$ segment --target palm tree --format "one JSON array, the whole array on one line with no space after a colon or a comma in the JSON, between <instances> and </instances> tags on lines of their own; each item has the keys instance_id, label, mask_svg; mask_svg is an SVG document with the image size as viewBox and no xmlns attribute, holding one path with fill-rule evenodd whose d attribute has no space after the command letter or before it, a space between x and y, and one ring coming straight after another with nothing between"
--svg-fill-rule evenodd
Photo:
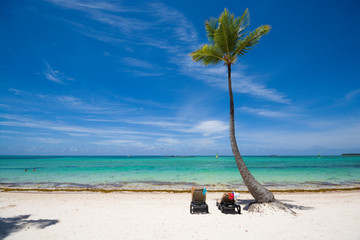
<instances>
[{"instance_id":1,"label":"palm tree","mask_svg":"<svg viewBox=\"0 0 360 240\"><path fill-rule=\"evenodd\" d=\"M248 9L245 10L242 16L235 18L226 8L218 19L212 18L204 23L207 32L207 36L210 43L195 51L190 54L193 60L204 65L218 64L223 62L228 67L228 84L230 100L230 108L229 131L231 145L232 151L236 161L237 166L245 184L251 194L258 203L271 202L275 201L274 195L256 180L250 172L244 162L240 154L235 137L234 114L234 103L232 90L231 73L231 66L236 63L237 59L242 56L259 42L261 37L269 32L271 27L268 25L262 25L252 32L247 34L244 32L250 23L250 19Z\"/></svg>"}]
</instances>

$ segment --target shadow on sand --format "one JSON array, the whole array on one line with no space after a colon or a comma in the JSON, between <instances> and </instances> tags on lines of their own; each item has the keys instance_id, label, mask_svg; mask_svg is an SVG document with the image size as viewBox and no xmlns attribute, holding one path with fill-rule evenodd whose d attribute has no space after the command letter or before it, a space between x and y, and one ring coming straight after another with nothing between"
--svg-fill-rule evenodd
<instances>
[{"instance_id":1,"label":"shadow on sand","mask_svg":"<svg viewBox=\"0 0 360 240\"><path fill-rule=\"evenodd\" d=\"M295 202L291 200L279 200L282 202L291 209L296 210L310 210L315 208L313 207L306 206L300 205L291 204L288 202Z\"/></svg>"},{"instance_id":2,"label":"shadow on sand","mask_svg":"<svg viewBox=\"0 0 360 240\"><path fill-rule=\"evenodd\" d=\"M29 220L30 215L20 215L15 217L9 218L4 218L0 217L0 239L3 239L11 234L21 230L25 228L34 227L36 227L40 229L43 229L49 226L57 224L60 221L58 220L41 219L35 220Z\"/></svg>"},{"instance_id":3,"label":"shadow on sand","mask_svg":"<svg viewBox=\"0 0 360 240\"><path fill-rule=\"evenodd\" d=\"M310 210L314 208L312 207L305 206L292 204L288 203L290 202L294 202L291 200L280 200L281 202L289 208L293 210ZM256 203L255 202L252 198L252 200L241 200L239 201L241 205L245 205L245 207L241 208L246 211L247 211L249 207L252 203Z\"/></svg>"}]
</instances>

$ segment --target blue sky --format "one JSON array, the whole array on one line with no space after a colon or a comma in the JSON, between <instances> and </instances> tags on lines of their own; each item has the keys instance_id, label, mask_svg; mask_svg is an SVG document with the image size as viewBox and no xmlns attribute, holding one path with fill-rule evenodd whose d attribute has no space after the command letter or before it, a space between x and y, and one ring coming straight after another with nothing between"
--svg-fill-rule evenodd
<instances>
[{"instance_id":1,"label":"blue sky","mask_svg":"<svg viewBox=\"0 0 360 240\"><path fill-rule=\"evenodd\" d=\"M218 17L226 7L238 17L248 7L251 17L250 31L263 24L272 25L270 33L261 39L260 44L243 57L233 67L233 84L235 107L236 132L240 152L245 155L298 155L337 154L360 151L360 32L360 3L356 1L249 1L143 1L17 0L19 1L0 1L0 154L63 155L215 155L231 155L228 133L229 101L227 86L227 69L223 65L204 67L192 61L188 54L207 42L204 22L211 17Z\"/></svg>"}]
</instances>

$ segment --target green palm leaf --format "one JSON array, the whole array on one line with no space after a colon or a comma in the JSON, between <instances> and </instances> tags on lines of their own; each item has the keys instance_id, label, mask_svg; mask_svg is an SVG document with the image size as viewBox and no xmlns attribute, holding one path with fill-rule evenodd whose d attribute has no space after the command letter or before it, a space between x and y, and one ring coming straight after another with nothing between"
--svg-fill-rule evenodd
<instances>
[{"instance_id":1,"label":"green palm leaf","mask_svg":"<svg viewBox=\"0 0 360 240\"><path fill-rule=\"evenodd\" d=\"M203 65L216 64L217 64L222 61L225 61L222 56L222 54L216 46L206 44L208 45L205 45L201 48L195 51L190 54L192 56L193 60L193 61L202 63Z\"/></svg>"},{"instance_id":2,"label":"green palm leaf","mask_svg":"<svg viewBox=\"0 0 360 240\"><path fill-rule=\"evenodd\" d=\"M240 26L238 35L239 34L240 34L249 26L250 22L250 17L248 9L246 9L241 17L239 18L238 19Z\"/></svg>"},{"instance_id":3,"label":"green palm leaf","mask_svg":"<svg viewBox=\"0 0 360 240\"><path fill-rule=\"evenodd\" d=\"M208 39L210 43L209 45L205 45L201 48L190 54L195 62L199 62L205 65L213 64L217 64L223 61L227 64L231 64L235 63L238 57L243 55L258 43L261 37L269 32L271 27L268 25L261 26L246 35L245 29L250 25L250 17L248 9L245 10L241 17L235 18L226 8L218 19L214 18L211 18L205 22L205 26Z\"/></svg>"},{"instance_id":4,"label":"green palm leaf","mask_svg":"<svg viewBox=\"0 0 360 240\"><path fill-rule=\"evenodd\" d=\"M232 54L232 59L234 59L239 55L244 55L244 54L258 43L261 37L269 32L271 28L269 25L264 25L257 28L257 29L250 33L243 39L239 40L237 43L236 49Z\"/></svg>"},{"instance_id":5,"label":"green palm leaf","mask_svg":"<svg viewBox=\"0 0 360 240\"><path fill-rule=\"evenodd\" d=\"M214 44L214 38L215 32L217 28L218 22L218 20L214 18L210 18L212 19L206 21L205 23L205 27L207 32L207 36L210 43Z\"/></svg>"},{"instance_id":6,"label":"green palm leaf","mask_svg":"<svg viewBox=\"0 0 360 240\"><path fill-rule=\"evenodd\" d=\"M214 37L214 44L219 48L225 53L228 55L232 52L234 51L238 38L238 34L240 26L240 25L239 21L235 19L233 14L230 14L228 10L226 8L223 13L221 15L218 20L218 27L215 32Z\"/></svg>"}]
</instances>

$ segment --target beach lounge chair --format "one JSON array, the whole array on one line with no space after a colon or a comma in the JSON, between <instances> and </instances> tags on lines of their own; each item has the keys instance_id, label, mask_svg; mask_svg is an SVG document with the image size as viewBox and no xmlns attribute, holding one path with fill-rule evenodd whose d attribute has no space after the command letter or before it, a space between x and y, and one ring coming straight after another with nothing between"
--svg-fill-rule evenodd
<instances>
[{"instance_id":1,"label":"beach lounge chair","mask_svg":"<svg viewBox=\"0 0 360 240\"><path fill-rule=\"evenodd\" d=\"M225 211L232 210L237 211L239 215L241 212L241 207L238 203L237 205L233 193L224 193L222 197L222 198L217 200L216 205L221 212L224 213Z\"/></svg>"},{"instance_id":2,"label":"beach lounge chair","mask_svg":"<svg viewBox=\"0 0 360 240\"><path fill-rule=\"evenodd\" d=\"M192 214L196 212L198 212L209 213L208 206L206 203L206 189L201 188L197 188L193 187L191 190L192 199L190 205L190 213Z\"/></svg>"}]
</instances>

